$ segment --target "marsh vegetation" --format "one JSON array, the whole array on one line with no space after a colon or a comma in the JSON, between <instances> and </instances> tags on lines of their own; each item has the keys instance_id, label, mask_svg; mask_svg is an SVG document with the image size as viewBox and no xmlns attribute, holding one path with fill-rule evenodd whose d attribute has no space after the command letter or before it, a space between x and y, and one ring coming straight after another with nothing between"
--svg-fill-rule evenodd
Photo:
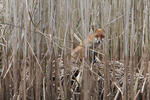
<instances>
[{"instance_id":1,"label":"marsh vegetation","mask_svg":"<svg viewBox=\"0 0 150 100\"><path fill-rule=\"evenodd\" d=\"M56 99L65 100L150 100L150 26L150 0L0 0L0 74L0 100L58 100ZM90 63L88 55L84 56L81 64L77 65L72 62L71 54L71 50L77 46L80 42L85 39L91 30L92 25L97 28L104 28L105 32L105 39L103 43L97 51L100 55L97 58L97 64ZM74 78L74 73L73 68L77 67L78 72L82 72L77 78L79 79Z\"/></svg>"}]
</instances>

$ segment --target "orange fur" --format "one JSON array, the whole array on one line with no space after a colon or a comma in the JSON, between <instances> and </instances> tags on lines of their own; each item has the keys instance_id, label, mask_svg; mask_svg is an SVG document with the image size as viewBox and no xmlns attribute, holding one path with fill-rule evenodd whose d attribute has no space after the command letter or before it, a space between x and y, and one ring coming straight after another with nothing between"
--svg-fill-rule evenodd
<instances>
[{"instance_id":1,"label":"orange fur","mask_svg":"<svg viewBox=\"0 0 150 100\"><path fill-rule=\"evenodd\" d=\"M87 46L89 48L93 46L94 45L96 46L94 46L96 49L97 44L101 44L100 43L105 36L105 33L103 28L101 29L96 29L95 32L92 33L88 35L88 37L82 42L74 49L72 50L71 55L76 61L79 57L80 60L82 60L85 46Z\"/></svg>"}]
</instances>

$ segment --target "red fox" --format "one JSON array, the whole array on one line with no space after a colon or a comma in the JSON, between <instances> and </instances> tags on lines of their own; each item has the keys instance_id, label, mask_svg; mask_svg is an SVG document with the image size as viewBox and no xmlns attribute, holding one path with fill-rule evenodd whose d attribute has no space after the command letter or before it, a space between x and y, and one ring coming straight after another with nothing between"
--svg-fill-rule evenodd
<instances>
[{"instance_id":1,"label":"red fox","mask_svg":"<svg viewBox=\"0 0 150 100\"><path fill-rule=\"evenodd\" d=\"M101 43L105 36L105 33L103 28L99 28L95 30L96 31L88 35L89 36L74 49L72 50L71 55L75 60L78 60L78 58L81 62L82 60L85 46L89 47L87 48L93 48L91 47L97 48L100 43Z\"/></svg>"}]
</instances>

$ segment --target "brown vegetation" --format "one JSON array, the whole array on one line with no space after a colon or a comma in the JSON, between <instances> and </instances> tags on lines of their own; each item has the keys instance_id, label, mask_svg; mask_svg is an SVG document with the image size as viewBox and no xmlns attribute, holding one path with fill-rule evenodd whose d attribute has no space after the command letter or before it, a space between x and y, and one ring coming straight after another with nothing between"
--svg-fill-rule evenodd
<instances>
[{"instance_id":1,"label":"brown vegetation","mask_svg":"<svg viewBox=\"0 0 150 100\"><path fill-rule=\"evenodd\" d=\"M0 100L55 100L59 99L64 100L150 100L150 33L150 6L150 0L0 0L0 75ZM85 54L83 57L82 64L72 63L71 50L78 45L81 41L85 39L90 31L92 25L98 28L102 27L105 31L105 41L95 50L87 50L90 48L85 48ZM96 57L97 61L95 64L91 63L89 59L88 51L94 52L98 53Z\"/></svg>"}]
</instances>

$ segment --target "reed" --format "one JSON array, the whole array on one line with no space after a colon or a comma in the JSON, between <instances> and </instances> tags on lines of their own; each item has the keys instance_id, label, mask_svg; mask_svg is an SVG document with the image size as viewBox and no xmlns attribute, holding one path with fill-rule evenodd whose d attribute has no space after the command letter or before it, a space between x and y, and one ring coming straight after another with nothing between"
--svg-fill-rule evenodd
<instances>
[{"instance_id":1,"label":"reed","mask_svg":"<svg viewBox=\"0 0 150 100\"><path fill-rule=\"evenodd\" d=\"M0 100L54 100L58 99L65 100L113 100L149 100L150 96L150 42L149 26L150 20L150 1L148 0L0 0L0 13L1 11L0 20ZM85 39L91 30L91 26L104 28L106 34L104 42L98 51L101 55L97 56L99 62L95 64L90 63L88 53L89 49L86 45L82 63L79 65L73 65L71 54L71 50L79 44L79 42ZM72 80L73 70L72 72L74 66L78 66L80 72L80 76L78 76L79 81Z\"/></svg>"}]
</instances>

